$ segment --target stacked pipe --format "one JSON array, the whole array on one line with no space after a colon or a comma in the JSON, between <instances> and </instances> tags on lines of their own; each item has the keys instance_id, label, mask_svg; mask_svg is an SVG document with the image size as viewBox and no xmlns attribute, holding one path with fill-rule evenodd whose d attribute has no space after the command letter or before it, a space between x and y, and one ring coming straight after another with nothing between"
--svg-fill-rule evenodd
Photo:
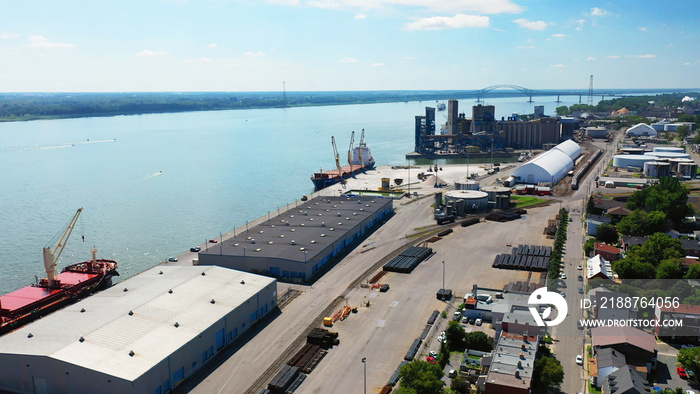
<instances>
[{"instance_id":1,"label":"stacked pipe","mask_svg":"<svg viewBox=\"0 0 700 394\"><path fill-rule=\"evenodd\" d=\"M299 368L287 365L285 365L282 369L272 380L268 385L268 390L274 394L285 394L293 391L302 383L306 376L300 373ZM296 386L293 389L292 386Z\"/></svg>"},{"instance_id":2,"label":"stacked pipe","mask_svg":"<svg viewBox=\"0 0 700 394\"><path fill-rule=\"evenodd\" d=\"M427 247L421 247L411 246L402 252L383 266L383 270L402 273L410 273L415 267L432 254L432 249Z\"/></svg>"},{"instance_id":3,"label":"stacked pipe","mask_svg":"<svg viewBox=\"0 0 700 394\"><path fill-rule=\"evenodd\" d=\"M335 345L339 345L338 333L319 328L314 328L311 332L307 337L307 343L315 345L319 345L322 349L328 349Z\"/></svg>"},{"instance_id":4,"label":"stacked pipe","mask_svg":"<svg viewBox=\"0 0 700 394\"><path fill-rule=\"evenodd\" d=\"M416 338L409 349L404 358L404 360L408 361L412 361L417 353L419 349L422 342L421 338Z\"/></svg>"},{"instance_id":5,"label":"stacked pipe","mask_svg":"<svg viewBox=\"0 0 700 394\"><path fill-rule=\"evenodd\" d=\"M511 254L500 254L495 257L492 266L495 268L521 270L540 272L544 272L548 270L550 257L552 252L552 248L548 246L524 245L520 245L517 247L513 248Z\"/></svg>"}]
</instances>

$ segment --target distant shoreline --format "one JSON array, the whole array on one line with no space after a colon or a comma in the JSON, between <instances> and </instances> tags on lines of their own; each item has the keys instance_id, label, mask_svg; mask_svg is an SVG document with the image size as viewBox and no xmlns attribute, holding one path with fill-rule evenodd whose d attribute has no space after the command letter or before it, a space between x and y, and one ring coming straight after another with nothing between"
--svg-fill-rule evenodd
<instances>
[{"instance_id":1,"label":"distant shoreline","mask_svg":"<svg viewBox=\"0 0 700 394\"><path fill-rule=\"evenodd\" d=\"M528 96L536 97L557 96L558 90L544 90L526 94L518 90L491 90L487 93L483 90L446 90L444 91L366 91L344 92L177 92L101 93L0 93L0 122L66 119L92 117L104 117L225 110L281 108L320 106L351 105L425 101L445 101L449 99L470 99L485 97L490 99ZM597 91L595 95L616 96L647 94L656 95L665 93L685 91L678 89L606 89ZM566 90L581 96L589 94L586 90Z\"/></svg>"}]
</instances>

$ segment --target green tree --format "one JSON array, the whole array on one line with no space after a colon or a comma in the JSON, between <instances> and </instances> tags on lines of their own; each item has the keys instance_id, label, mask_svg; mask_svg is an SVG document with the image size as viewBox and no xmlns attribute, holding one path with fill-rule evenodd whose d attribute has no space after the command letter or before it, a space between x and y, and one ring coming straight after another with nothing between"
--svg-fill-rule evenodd
<instances>
[{"instance_id":1,"label":"green tree","mask_svg":"<svg viewBox=\"0 0 700 394\"><path fill-rule=\"evenodd\" d=\"M444 374L441 368L437 365L422 361L416 360L404 365L399 372L401 388L412 389L417 393L424 394L440 394L445 383L441 380ZM405 393L411 393L409 390Z\"/></svg>"},{"instance_id":2,"label":"green tree","mask_svg":"<svg viewBox=\"0 0 700 394\"><path fill-rule=\"evenodd\" d=\"M470 391L470 383L465 377L461 375L457 375L456 377L451 380L450 388L455 392L461 394L468 394Z\"/></svg>"},{"instance_id":3,"label":"green tree","mask_svg":"<svg viewBox=\"0 0 700 394\"><path fill-rule=\"evenodd\" d=\"M555 109L557 115L562 116L570 114L569 108L566 106L560 106Z\"/></svg>"},{"instance_id":4,"label":"green tree","mask_svg":"<svg viewBox=\"0 0 700 394\"><path fill-rule=\"evenodd\" d=\"M596 231L596 239L601 242L608 244L615 244L619 241L619 236L617 231L615 227L606 223L604 223L597 226Z\"/></svg>"},{"instance_id":5,"label":"green tree","mask_svg":"<svg viewBox=\"0 0 700 394\"><path fill-rule=\"evenodd\" d=\"M631 235L640 236L645 235L646 227L646 212L640 209L632 211L628 216L622 218L618 224L617 223L617 228L620 233L624 235Z\"/></svg>"},{"instance_id":6,"label":"green tree","mask_svg":"<svg viewBox=\"0 0 700 394\"><path fill-rule=\"evenodd\" d=\"M450 321L445 331L445 337L447 340L450 350L463 351L466 345L466 332L463 326L457 321Z\"/></svg>"},{"instance_id":7,"label":"green tree","mask_svg":"<svg viewBox=\"0 0 700 394\"><path fill-rule=\"evenodd\" d=\"M560 387L564 377L564 371L560 362L556 358L545 356L535 361L532 383L534 387L542 390L548 392Z\"/></svg>"},{"instance_id":8,"label":"green tree","mask_svg":"<svg viewBox=\"0 0 700 394\"><path fill-rule=\"evenodd\" d=\"M667 259L662 261L657 268L656 273L656 279L679 279L683 277L683 273L680 265L680 261L677 259Z\"/></svg>"},{"instance_id":9,"label":"green tree","mask_svg":"<svg viewBox=\"0 0 700 394\"><path fill-rule=\"evenodd\" d=\"M596 240L595 238L588 238L585 243L584 246L584 252L586 256L590 257L595 248L595 244Z\"/></svg>"},{"instance_id":10,"label":"green tree","mask_svg":"<svg viewBox=\"0 0 700 394\"><path fill-rule=\"evenodd\" d=\"M493 348L493 338L488 336L486 333L479 331L475 331L466 335L466 349L477 350L486 352L490 352Z\"/></svg>"},{"instance_id":11,"label":"green tree","mask_svg":"<svg viewBox=\"0 0 700 394\"><path fill-rule=\"evenodd\" d=\"M629 257L613 262L612 267L615 272L623 279L654 279L656 276L656 271L654 267L651 263L643 262L634 257Z\"/></svg>"},{"instance_id":12,"label":"green tree","mask_svg":"<svg viewBox=\"0 0 700 394\"><path fill-rule=\"evenodd\" d=\"M694 264L692 265L691 265L686 273L683 278L686 279L700 279L700 264Z\"/></svg>"},{"instance_id":13,"label":"green tree","mask_svg":"<svg viewBox=\"0 0 700 394\"><path fill-rule=\"evenodd\" d=\"M663 211L650 211L646 216L646 220L644 224L645 231L644 235L657 233L658 232L664 233L669 230L666 215Z\"/></svg>"},{"instance_id":14,"label":"green tree","mask_svg":"<svg viewBox=\"0 0 700 394\"><path fill-rule=\"evenodd\" d=\"M661 233L656 233L651 235L650 235L646 242L639 248L633 249L633 253L640 261L650 263L656 268L662 260L673 258L679 258L683 256L684 252L680 240L672 238L668 235Z\"/></svg>"},{"instance_id":15,"label":"green tree","mask_svg":"<svg viewBox=\"0 0 700 394\"><path fill-rule=\"evenodd\" d=\"M695 347L697 348L680 349L678 353L677 360L686 370L691 370L694 372L700 371L700 347Z\"/></svg>"},{"instance_id":16,"label":"green tree","mask_svg":"<svg viewBox=\"0 0 700 394\"><path fill-rule=\"evenodd\" d=\"M592 194L587 201L586 212L587 215L590 215L592 210L595 208L595 200Z\"/></svg>"},{"instance_id":17,"label":"green tree","mask_svg":"<svg viewBox=\"0 0 700 394\"><path fill-rule=\"evenodd\" d=\"M669 177L662 177L657 185L651 186L635 192L629 199L626 205L628 209L633 210L641 209L648 212L655 211L665 212L667 217L671 222L674 228L679 228L686 216L692 215L694 211L691 205L687 202L689 191L678 179Z\"/></svg>"},{"instance_id":18,"label":"green tree","mask_svg":"<svg viewBox=\"0 0 700 394\"><path fill-rule=\"evenodd\" d=\"M679 138L683 139L687 137L690 131L690 130L689 126L685 125L681 125L677 127L676 131L678 134Z\"/></svg>"}]
</instances>

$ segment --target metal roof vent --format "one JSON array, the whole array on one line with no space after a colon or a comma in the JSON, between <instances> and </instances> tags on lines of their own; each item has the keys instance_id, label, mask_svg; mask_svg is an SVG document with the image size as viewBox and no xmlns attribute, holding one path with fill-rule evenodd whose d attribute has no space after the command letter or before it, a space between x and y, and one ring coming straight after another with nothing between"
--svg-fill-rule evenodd
<instances>
[{"instance_id":1,"label":"metal roof vent","mask_svg":"<svg viewBox=\"0 0 700 394\"><path fill-rule=\"evenodd\" d=\"M338 225L342 225L344 223L340 222L339 221Z\"/></svg>"},{"instance_id":2,"label":"metal roof vent","mask_svg":"<svg viewBox=\"0 0 700 394\"><path fill-rule=\"evenodd\" d=\"M312 221L315 219L313 218L308 219L311 221Z\"/></svg>"},{"instance_id":3,"label":"metal roof vent","mask_svg":"<svg viewBox=\"0 0 700 394\"><path fill-rule=\"evenodd\" d=\"M128 291L128 288L125 287L123 291L126 292Z\"/></svg>"},{"instance_id":4,"label":"metal roof vent","mask_svg":"<svg viewBox=\"0 0 700 394\"><path fill-rule=\"evenodd\" d=\"M245 239L250 240L253 238L249 236Z\"/></svg>"},{"instance_id":5,"label":"metal roof vent","mask_svg":"<svg viewBox=\"0 0 700 394\"><path fill-rule=\"evenodd\" d=\"M315 205L318 205L318 202L316 202Z\"/></svg>"},{"instance_id":6,"label":"metal roof vent","mask_svg":"<svg viewBox=\"0 0 700 394\"><path fill-rule=\"evenodd\" d=\"M80 312L83 313L86 311L84 308L81 308Z\"/></svg>"},{"instance_id":7,"label":"metal roof vent","mask_svg":"<svg viewBox=\"0 0 700 394\"><path fill-rule=\"evenodd\" d=\"M33 336L32 332L31 334L30 332L27 337L30 338L34 337Z\"/></svg>"},{"instance_id":8,"label":"metal roof vent","mask_svg":"<svg viewBox=\"0 0 700 394\"><path fill-rule=\"evenodd\" d=\"M330 231L334 231L334 228L330 228Z\"/></svg>"},{"instance_id":9,"label":"metal roof vent","mask_svg":"<svg viewBox=\"0 0 700 394\"><path fill-rule=\"evenodd\" d=\"M319 213L318 216L322 216L322 213Z\"/></svg>"},{"instance_id":10,"label":"metal roof vent","mask_svg":"<svg viewBox=\"0 0 700 394\"><path fill-rule=\"evenodd\" d=\"M304 212L304 216L308 216L308 213L306 212Z\"/></svg>"},{"instance_id":11,"label":"metal roof vent","mask_svg":"<svg viewBox=\"0 0 700 394\"><path fill-rule=\"evenodd\" d=\"M163 275L163 271L161 271L160 270L159 275Z\"/></svg>"},{"instance_id":12,"label":"metal roof vent","mask_svg":"<svg viewBox=\"0 0 700 394\"><path fill-rule=\"evenodd\" d=\"M325 222L322 222L321 225L323 227L325 227Z\"/></svg>"},{"instance_id":13,"label":"metal roof vent","mask_svg":"<svg viewBox=\"0 0 700 394\"><path fill-rule=\"evenodd\" d=\"M315 240L311 240L310 243L314 244L317 242Z\"/></svg>"},{"instance_id":14,"label":"metal roof vent","mask_svg":"<svg viewBox=\"0 0 700 394\"><path fill-rule=\"evenodd\" d=\"M346 217L345 220L349 220L349 217Z\"/></svg>"},{"instance_id":15,"label":"metal roof vent","mask_svg":"<svg viewBox=\"0 0 700 394\"><path fill-rule=\"evenodd\" d=\"M238 243L234 243L233 245L234 247L238 247L240 245Z\"/></svg>"},{"instance_id":16,"label":"metal roof vent","mask_svg":"<svg viewBox=\"0 0 700 394\"><path fill-rule=\"evenodd\" d=\"M273 244L273 241L269 241L268 244L271 245Z\"/></svg>"},{"instance_id":17,"label":"metal roof vent","mask_svg":"<svg viewBox=\"0 0 700 394\"><path fill-rule=\"evenodd\" d=\"M319 236L324 237L326 236L325 233L323 233Z\"/></svg>"},{"instance_id":18,"label":"metal roof vent","mask_svg":"<svg viewBox=\"0 0 700 394\"><path fill-rule=\"evenodd\" d=\"M282 234L281 233L280 238L284 238L285 236L286 235Z\"/></svg>"},{"instance_id":19,"label":"metal roof vent","mask_svg":"<svg viewBox=\"0 0 700 394\"><path fill-rule=\"evenodd\" d=\"M290 215L290 218L294 218L294 215Z\"/></svg>"},{"instance_id":20,"label":"metal roof vent","mask_svg":"<svg viewBox=\"0 0 700 394\"><path fill-rule=\"evenodd\" d=\"M256 248L255 250L256 252L260 252L262 250L260 248Z\"/></svg>"},{"instance_id":21,"label":"metal roof vent","mask_svg":"<svg viewBox=\"0 0 700 394\"><path fill-rule=\"evenodd\" d=\"M285 225L288 226L290 225L289 222L286 222Z\"/></svg>"},{"instance_id":22,"label":"metal roof vent","mask_svg":"<svg viewBox=\"0 0 700 394\"><path fill-rule=\"evenodd\" d=\"M85 341L84 337L81 336L79 339L79 343L80 341L81 343Z\"/></svg>"},{"instance_id":23,"label":"metal roof vent","mask_svg":"<svg viewBox=\"0 0 700 394\"><path fill-rule=\"evenodd\" d=\"M334 205L334 208L337 208L337 205Z\"/></svg>"},{"instance_id":24,"label":"metal roof vent","mask_svg":"<svg viewBox=\"0 0 700 394\"><path fill-rule=\"evenodd\" d=\"M376 201L372 200L371 203L374 203Z\"/></svg>"},{"instance_id":25,"label":"metal roof vent","mask_svg":"<svg viewBox=\"0 0 700 394\"><path fill-rule=\"evenodd\" d=\"M361 201L358 200L357 203L360 204L361 204Z\"/></svg>"},{"instance_id":26,"label":"metal roof vent","mask_svg":"<svg viewBox=\"0 0 700 394\"><path fill-rule=\"evenodd\" d=\"M302 226L302 227L306 225L303 223L302 222L300 226Z\"/></svg>"},{"instance_id":27,"label":"metal roof vent","mask_svg":"<svg viewBox=\"0 0 700 394\"><path fill-rule=\"evenodd\" d=\"M307 249L303 247L300 247L300 251L303 251Z\"/></svg>"},{"instance_id":28,"label":"metal roof vent","mask_svg":"<svg viewBox=\"0 0 700 394\"><path fill-rule=\"evenodd\" d=\"M168 293L171 294L173 293L172 289L169 289Z\"/></svg>"},{"instance_id":29,"label":"metal roof vent","mask_svg":"<svg viewBox=\"0 0 700 394\"><path fill-rule=\"evenodd\" d=\"M360 208L361 213L364 209L362 208Z\"/></svg>"},{"instance_id":30,"label":"metal roof vent","mask_svg":"<svg viewBox=\"0 0 700 394\"><path fill-rule=\"evenodd\" d=\"M337 216L340 217L341 215L341 213L337 213Z\"/></svg>"},{"instance_id":31,"label":"metal roof vent","mask_svg":"<svg viewBox=\"0 0 700 394\"><path fill-rule=\"evenodd\" d=\"M292 240L291 243L292 245L296 245L296 244L295 240Z\"/></svg>"},{"instance_id":32,"label":"metal roof vent","mask_svg":"<svg viewBox=\"0 0 700 394\"><path fill-rule=\"evenodd\" d=\"M326 209L326 212L330 212L330 209Z\"/></svg>"},{"instance_id":33,"label":"metal roof vent","mask_svg":"<svg viewBox=\"0 0 700 394\"><path fill-rule=\"evenodd\" d=\"M134 314L132 310L131 309L128 313L129 316L132 316Z\"/></svg>"},{"instance_id":34,"label":"metal roof vent","mask_svg":"<svg viewBox=\"0 0 700 394\"><path fill-rule=\"evenodd\" d=\"M356 216L358 214L355 212L353 212L353 216Z\"/></svg>"},{"instance_id":35,"label":"metal roof vent","mask_svg":"<svg viewBox=\"0 0 700 394\"><path fill-rule=\"evenodd\" d=\"M201 275L204 276L207 274L204 272L202 272Z\"/></svg>"},{"instance_id":36,"label":"metal roof vent","mask_svg":"<svg viewBox=\"0 0 700 394\"><path fill-rule=\"evenodd\" d=\"M255 239L251 239L251 244L255 244L256 243Z\"/></svg>"},{"instance_id":37,"label":"metal roof vent","mask_svg":"<svg viewBox=\"0 0 700 394\"><path fill-rule=\"evenodd\" d=\"M135 354L133 350L130 350L129 355L131 357L133 357Z\"/></svg>"},{"instance_id":38,"label":"metal roof vent","mask_svg":"<svg viewBox=\"0 0 700 394\"><path fill-rule=\"evenodd\" d=\"M260 230L259 233L262 234L264 233L264 230Z\"/></svg>"},{"instance_id":39,"label":"metal roof vent","mask_svg":"<svg viewBox=\"0 0 700 394\"><path fill-rule=\"evenodd\" d=\"M244 285L245 283L245 281L243 280L241 280L240 284Z\"/></svg>"},{"instance_id":40,"label":"metal roof vent","mask_svg":"<svg viewBox=\"0 0 700 394\"><path fill-rule=\"evenodd\" d=\"M272 226L271 224L271 228L275 228L275 227L274 223Z\"/></svg>"},{"instance_id":41,"label":"metal roof vent","mask_svg":"<svg viewBox=\"0 0 700 394\"><path fill-rule=\"evenodd\" d=\"M179 323L177 322L175 322L174 327L178 328L179 327Z\"/></svg>"},{"instance_id":42,"label":"metal roof vent","mask_svg":"<svg viewBox=\"0 0 700 394\"><path fill-rule=\"evenodd\" d=\"M371 205L367 204L364 206L368 207Z\"/></svg>"},{"instance_id":43,"label":"metal roof vent","mask_svg":"<svg viewBox=\"0 0 700 394\"><path fill-rule=\"evenodd\" d=\"M215 304L215 300L213 299L211 299L210 303L213 304Z\"/></svg>"}]
</instances>

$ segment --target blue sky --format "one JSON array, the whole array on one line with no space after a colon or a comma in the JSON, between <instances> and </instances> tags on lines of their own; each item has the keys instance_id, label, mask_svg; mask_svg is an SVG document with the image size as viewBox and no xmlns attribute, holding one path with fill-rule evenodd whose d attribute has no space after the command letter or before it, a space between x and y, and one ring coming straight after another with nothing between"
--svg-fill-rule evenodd
<instances>
[{"instance_id":1,"label":"blue sky","mask_svg":"<svg viewBox=\"0 0 700 394\"><path fill-rule=\"evenodd\" d=\"M154 0L54 1L4 2L0 16L0 92L199 91L280 91L284 80L288 91L340 90L433 90L478 89L497 84L511 84L544 89L588 89L589 76L594 74L594 88L700 88L700 23L700 0L630 0L607 2L560 0L188 0Z\"/></svg>"}]
</instances>

